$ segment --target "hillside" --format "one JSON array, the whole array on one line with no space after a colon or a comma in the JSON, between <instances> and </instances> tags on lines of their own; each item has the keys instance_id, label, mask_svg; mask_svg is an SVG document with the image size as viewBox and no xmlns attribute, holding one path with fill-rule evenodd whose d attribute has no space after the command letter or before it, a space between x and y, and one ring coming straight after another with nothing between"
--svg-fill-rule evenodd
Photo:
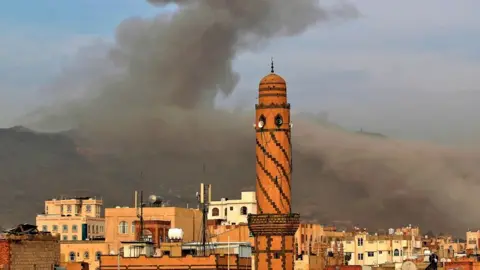
<instances>
[{"instance_id":1,"label":"hillside","mask_svg":"<svg viewBox=\"0 0 480 270\"><path fill-rule=\"evenodd\" d=\"M19 127L8 129L0 129L0 183L3 192L0 201L0 224L8 227L21 222L32 222L36 213L43 211L43 200L67 193L71 190L80 194L83 188L95 185L97 178L94 167L81 156L76 153L76 146L70 138L60 134L38 133ZM97 189L91 189L87 192L95 191Z\"/></svg>"},{"instance_id":2,"label":"hillside","mask_svg":"<svg viewBox=\"0 0 480 270\"><path fill-rule=\"evenodd\" d=\"M160 128L135 127L142 132L142 138L137 136L133 145L128 137L105 140L87 140L93 137L77 131L53 134L35 132L16 128L0 130L0 157L1 183L5 193L0 199L0 223L5 227L22 222L33 222L35 214L43 210L42 200L61 195L92 195L103 196L106 206L131 205L133 200L133 191L142 189L165 197L172 204L195 205L194 196L200 182L213 184L214 199L224 196L232 198L239 197L239 190L254 190L254 147L250 145L254 135L247 131L239 134L235 129L235 136L228 136L228 125L222 131L225 136L211 139L212 130L195 128L194 137L187 133L165 134ZM373 228L384 228L410 223L438 231L461 231L458 219L454 224L448 217L458 212L438 205L435 198L411 185L409 175L399 176L397 171L400 166L414 169L421 162L413 159L410 164L405 154L409 152L408 148L401 147L403 152L395 152L397 146L385 140L347 133L334 128L304 128L311 125L300 122L297 126L294 139L294 177L293 194L294 210L302 214L303 219L324 223L335 223L346 227L356 224ZM446 191L440 185L435 192L441 196ZM452 202L451 207L460 206L462 202ZM451 164L465 162L461 159ZM368 149L377 149L375 154ZM207 169L203 173L204 163Z\"/></svg>"}]
</instances>

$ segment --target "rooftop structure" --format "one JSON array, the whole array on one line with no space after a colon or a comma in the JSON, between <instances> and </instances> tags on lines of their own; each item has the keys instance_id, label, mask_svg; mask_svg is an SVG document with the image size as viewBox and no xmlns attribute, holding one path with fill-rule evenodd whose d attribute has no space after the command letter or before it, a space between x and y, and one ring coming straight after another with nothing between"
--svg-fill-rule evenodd
<instances>
[{"instance_id":1,"label":"rooftop structure","mask_svg":"<svg viewBox=\"0 0 480 270\"><path fill-rule=\"evenodd\" d=\"M223 198L219 201L212 201L209 203L208 220L215 220L217 224L226 225L247 224L248 220L247 219L247 214L257 214L256 192L241 192L241 198L237 199L231 200L227 198Z\"/></svg>"}]
</instances>

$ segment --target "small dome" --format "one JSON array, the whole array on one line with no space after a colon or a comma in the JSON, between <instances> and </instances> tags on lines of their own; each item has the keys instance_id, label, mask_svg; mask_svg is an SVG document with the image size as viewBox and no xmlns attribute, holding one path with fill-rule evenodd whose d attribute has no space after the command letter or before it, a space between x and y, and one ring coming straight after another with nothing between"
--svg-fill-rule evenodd
<instances>
[{"instance_id":1,"label":"small dome","mask_svg":"<svg viewBox=\"0 0 480 270\"><path fill-rule=\"evenodd\" d=\"M267 84L286 84L286 81L280 76L274 73L272 73L262 78L261 82L260 80L260 85Z\"/></svg>"},{"instance_id":2,"label":"small dome","mask_svg":"<svg viewBox=\"0 0 480 270\"><path fill-rule=\"evenodd\" d=\"M259 90L262 91L282 91L282 92L286 91L286 81L280 76L274 73L272 73L262 78L262 79L259 84Z\"/></svg>"}]
</instances>

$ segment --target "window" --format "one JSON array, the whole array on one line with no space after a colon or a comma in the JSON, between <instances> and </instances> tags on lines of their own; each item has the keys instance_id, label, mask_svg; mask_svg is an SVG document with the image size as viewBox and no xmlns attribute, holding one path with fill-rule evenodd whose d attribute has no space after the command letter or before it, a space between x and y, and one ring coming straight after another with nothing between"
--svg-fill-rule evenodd
<instances>
[{"instance_id":1,"label":"window","mask_svg":"<svg viewBox=\"0 0 480 270\"><path fill-rule=\"evenodd\" d=\"M55 232L59 231L58 230L58 226L57 225L53 225L52 227L52 231Z\"/></svg>"},{"instance_id":2,"label":"window","mask_svg":"<svg viewBox=\"0 0 480 270\"><path fill-rule=\"evenodd\" d=\"M278 128L282 126L283 122L283 119L281 115L279 114L277 114L275 118L275 124Z\"/></svg>"},{"instance_id":3,"label":"window","mask_svg":"<svg viewBox=\"0 0 480 270\"><path fill-rule=\"evenodd\" d=\"M75 233L76 233L78 229L77 225L72 225L72 232Z\"/></svg>"},{"instance_id":4,"label":"window","mask_svg":"<svg viewBox=\"0 0 480 270\"><path fill-rule=\"evenodd\" d=\"M363 260L363 253L359 253L358 256L358 260Z\"/></svg>"},{"instance_id":5,"label":"window","mask_svg":"<svg viewBox=\"0 0 480 270\"><path fill-rule=\"evenodd\" d=\"M45 232L49 231L48 230L48 226L47 225L43 225L42 227L42 231Z\"/></svg>"},{"instance_id":6,"label":"window","mask_svg":"<svg viewBox=\"0 0 480 270\"><path fill-rule=\"evenodd\" d=\"M227 210L229 209L225 208L224 211L224 215L227 216L228 215L228 211Z\"/></svg>"},{"instance_id":7,"label":"window","mask_svg":"<svg viewBox=\"0 0 480 270\"><path fill-rule=\"evenodd\" d=\"M48 206L46 206L45 209L45 214L48 214Z\"/></svg>"},{"instance_id":8,"label":"window","mask_svg":"<svg viewBox=\"0 0 480 270\"><path fill-rule=\"evenodd\" d=\"M75 252L71 251L69 254L69 258L71 262L75 262L76 258L76 256Z\"/></svg>"},{"instance_id":9,"label":"window","mask_svg":"<svg viewBox=\"0 0 480 270\"><path fill-rule=\"evenodd\" d=\"M261 115L259 118L257 125L258 128L262 129L264 128L266 123L266 119L264 115Z\"/></svg>"},{"instance_id":10,"label":"window","mask_svg":"<svg viewBox=\"0 0 480 270\"><path fill-rule=\"evenodd\" d=\"M134 234L135 234L135 222L132 222L131 227L131 233Z\"/></svg>"},{"instance_id":11,"label":"window","mask_svg":"<svg viewBox=\"0 0 480 270\"><path fill-rule=\"evenodd\" d=\"M234 207L232 205L230 208L230 211L233 211L234 209Z\"/></svg>"},{"instance_id":12,"label":"window","mask_svg":"<svg viewBox=\"0 0 480 270\"><path fill-rule=\"evenodd\" d=\"M68 226L67 225L63 225L62 227L62 231L63 233L67 233L68 231Z\"/></svg>"},{"instance_id":13,"label":"window","mask_svg":"<svg viewBox=\"0 0 480 270\"><path fill-rule=\"evenodd\" d=\"M381 255L383 252L382 251L378 251L379 254Z\"/></svg>"},{"instance_id":14,"label":"window","mask_svg":"<svg viewBox=\"0 0 480 270\"><path fill-rule=\"evenodd\" d=\"M95 260L98 261L99 261L102 254L100 251L97 251L95 255Z\"/></svg>"},{"instance_id":15,"label":"window","mask_svg":"<svg viewBox=\"0 0 480 270\"><path fill-rule=\"evenodd\" d=\"M240 213L242 215L247 215L247 207L243 206L242 208L241 206Z\"/></svg>"},{"instance_id":16,"label":"window","mask_svg":"<svg viewBox=\"0 0 480 270\"><path fill-rule=\"evenodd\" d=\"M275 252L274 254L274 258L276 259L280 259L280 257L281 257L279 252Z\"/></svg>"},{"instance_id":17,"label":"window","mask_svg":"<svg viewBox=\"0 0 480 270\"><path fill-rule=\"evenodd\" d=\"M215 208L212 209L212 216L219 216L219 209L215 207Z\"/></svg>"},{"instance_id":18,"label":"window","mask_svg":"<svg viewBox=\"0 0 480 270\"><path fill-rule=\"evenodd\" d=\"M84 253L84 259L89 259L89 253L90 252L86 251Z\"/></svg>"},{"instance_id":19,"label":"window","mask_svg":"<svg viewBox=\"0 0 480 270\"><path fill-rule=\"evenodd\" d=\"M68 240L68 236L67 235L63 235L62 238L64 241Z\"/></svg>"},{"instance_id":20,"label":"window","mask_svg":"<svg viewBox=\"0 0 480 270\"><path fill-rule=\"evenodd\" d=\"M71 213L72 209L72 206L71 205L67 205L67 212L70 213Z\"/></svg>"},{"instance_id":21,"label":"window","mask_svg":"<svg viewBox=\"0 0 480 270\"><path fill-rule=\"evenodd\" d=\"M128 232L128 226L127 222L123 221L119 223L119 233L122 234L127 234Z\"/></svg>"},{"instance_id":22,"label":"window","mask_svg":"<svg viewBox=\"0 0 480 270\"><path fill-rule=\"evenodd\" d=\"M72 240L76 241L77 240L78 240L76 235L74 235L73 237L72 235Z\"/></svg>"},{"instance_id":23,"label":"window","mask_svg":"<svg viewBox=\"0 0 480 270\"><path fill-rule=\"evenodd\" d=\"M89 213L90 213L92 209L91 206L92 205L86 205L86 212Z\"/></svg>"},{"instance_id":24,"label":"window","mask_svg":"<svg viewBox=\"0 0 480 270\"><path fill-rule=\"evenodd\" d=\"M399 256L400 254L399 255L399 251L400 250L396 249L394 251L394 256Z\"/></svg>"},{"instance_id":25,"label":"window","mask_svg":"<svg viewBox=\"0 0 480 270\"><path fill-rule=\"evenodd\" d=\"M368 257L374 257L374 252L369 252L367 253Z\"/></svg>"},{"instance_id":26,"label":"window","mask_svg":"<svg viewBox=\"0 0 480 270\"><path fill-rule=\"evenodd\" d=\"M358 238L357 243L358 241L358 246L363 246L363 238Z\"/></svg>"}]
</instances>

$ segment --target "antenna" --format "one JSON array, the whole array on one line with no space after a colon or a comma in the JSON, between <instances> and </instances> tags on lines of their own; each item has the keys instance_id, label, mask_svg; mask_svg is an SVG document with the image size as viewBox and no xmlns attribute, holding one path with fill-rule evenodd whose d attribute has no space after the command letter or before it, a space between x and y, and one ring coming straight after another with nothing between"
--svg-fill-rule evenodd
<instances>
[{"instance_id":1,"label":"antenna","mask_svg":"<svg viewBox=\"0 0 480 270\"><path fill-rule=\"evenodd\" d=\"M274 64L273 57L271 57L271 73L274 73Z\"/></svg>"},{"instance_id":2,"label":"antenna","mask_svg":"<svg viewBox=\"0 0 480 270\"><path fill-rule=\"evenodd\" d=\"M143 209L145 205L143 202L143 191L140 191L140 204L139 206L140 210L138 214L138 208L137 211L137 216L140 220L140 230L139 239L140 241L144 241L144 226L143 213Z\"/></svg>"}]
</instances>

